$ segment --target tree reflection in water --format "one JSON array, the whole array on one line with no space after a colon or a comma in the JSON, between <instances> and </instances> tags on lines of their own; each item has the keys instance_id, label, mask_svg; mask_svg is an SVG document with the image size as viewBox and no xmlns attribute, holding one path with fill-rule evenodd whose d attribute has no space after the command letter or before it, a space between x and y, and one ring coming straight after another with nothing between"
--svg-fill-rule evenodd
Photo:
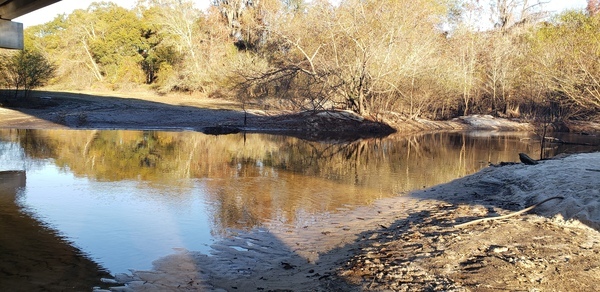
<instances>
[{"instance_id":1,"label":"tree reflection in water","mask_svg":"<svg viewBox=\"0 0 600 292\"><path fill-rule=\"evenodd\" d=\"M134 245L131 235L103 234L106 230L116 232L126 225L119 220L129 220L137 241L157 240L154 236L180 236L176 242L196 242L210 234L215 237L227 236L232 229L250 229L258 226L283 224L303 227L313 223L324 215L359 206L367 205L380 198L397 196L410 191L443 183L474 172L492 163L517 160L519 151L539 158L539 142L528 133L440 133L406 136L397 135L381 139L361 140L348 143L322 143L281 136L255 134L214 136L193 132L46 130L0 130L0 142L19 148L15 160L22 161L22 170L35 172L49 164L76 179L77 183L50 190L55 185L43 186L43 174L36 174L42 181L35 181L44 200L72 200L53 207L59 211L66 207L76 209L79 198L90 196L85 216L117 216L100 220L100 226L88 226L99 222L78 222L86 229L93 230L94 236L101 238L110 236L124 238L119 248L126 244ZM120 200L136 206L109 205L109 211L97 210L96 202ZM189 247L165 240L152 246L153 251L159 248ZM170 230L159 231L157 227L168 218ZM127 217L117 210L134 210L139 212ZM550 156L568 149L550 149ZM133 259L119 259L129 265ZM1 160L0 168L6 167L6 160ZM138 255L148 261L149 255ZM197 224L191 227L176 224ZM121 255L130 252L121 249ZM61 193L72 192L69 197ZM143 228L137 224L150 225Z\"/></svg>"},{"instance_id":2,"label":"tree reflection in water","mask_svg":"<svg viewBox=\"0 0 600 292\"><path fill-rule=\"evenodd\" d=\"M211 136L194 132L67 130L0 130L2 139L18 141L29 157L41 159L52 158L57 165L77 176L105 182L131 180L160 189L169 188L171 193L182 197L192 195L187 190L193 186L195 181L201 180L207 192L213 226L213 234L226 234L228 228L246 229L258 226L265 221L274 220L290 224L301 224L310 219L310 214L333 212L340 208L368 204L379 198L393 196L412 190L443 183L474 172L492 163L518 160L517 153L524 152L533 157L539 157L539 142L529 133L441 133L407 136L397 135L381 139L361 140L349 143L321 143L274 135L246 134Z\"/></svg>"}]
</instances>

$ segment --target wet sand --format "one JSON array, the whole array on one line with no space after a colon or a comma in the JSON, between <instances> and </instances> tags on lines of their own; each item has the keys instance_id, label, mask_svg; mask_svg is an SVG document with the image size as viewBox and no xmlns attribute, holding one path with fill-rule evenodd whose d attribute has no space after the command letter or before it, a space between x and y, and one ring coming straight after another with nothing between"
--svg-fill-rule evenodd
<instances>
[{"instance_id":1,"label":"wet sand","mask_svg":"<svg viewBox=\"0 0 600 292\"><path fill-rule=\"evenodd\" d=\"M524 290L591 291L600 279L600 234L598 230L600 219L600 189L596 183L600 178L600 153L574 155L531 166L519 164L487 168L475 174L435 187L378 201L371 205L323 215L307 226L287 226L274 222L215 244L211 255L183 250L156 261L153 271L138 271L128 275L117 275L118 280L128 284L124 287L138 291L374 291L384 290L405 291L505 291ZM565 199L550 201L523 215L459 227L460 223L508 214L559 194Z\"/></svg>"}]
</instances>

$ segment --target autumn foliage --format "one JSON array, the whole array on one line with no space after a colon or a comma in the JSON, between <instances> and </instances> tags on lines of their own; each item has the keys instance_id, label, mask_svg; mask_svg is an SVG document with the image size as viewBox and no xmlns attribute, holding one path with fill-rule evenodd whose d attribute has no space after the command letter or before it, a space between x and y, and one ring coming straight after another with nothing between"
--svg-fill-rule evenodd
<instances>
[{"instance_id":1,"label":"autumn foliage","mask_svg":"<svg viewBox=\"0 0 600 292\"><path fill-rule=\"evenodd\" d=\"M596 61L600 54L600 20L596 14L600 4L598 0L589 0L587 11L570 11L552 17L544 11L543 1L492 1L489 7L477 0L423 0L405 1L383 0L343 0L335 5L325 0L307 2L300 0L214 0L207 11L199 11L188 1L162 0L142 0L131 10L106 2L95 3L86 9L59 16L52 22L26 29L26 48L43 54L57 69L48 86L57 90L130 90L136 88L146 88L162 93L177 92L199 92L206 95L240 99L245 102L301 110L328 109L347 109L375 119L391 119L399 117L444 119L467 114L482 113L500 116L535 118L550 111L555 119L594 117L600 108L600 67ZM493 17L488 26L481 21L487 17Z\"/></svg>"}]
</instances>

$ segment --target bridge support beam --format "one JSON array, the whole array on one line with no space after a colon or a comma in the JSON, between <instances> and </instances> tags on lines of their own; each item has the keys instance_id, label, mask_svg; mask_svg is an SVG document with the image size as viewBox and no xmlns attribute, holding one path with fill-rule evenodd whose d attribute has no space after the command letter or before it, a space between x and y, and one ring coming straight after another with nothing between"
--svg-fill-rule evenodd
<instances>
[{"instance_id":1,"label":"bridge support beam","mask_svg":"<svg viewBox=\"0 0 600 292\"><path fill-rule=\"evenodd\" d=\"M23 25L22 23L14 22L7 20L0 19L0 48L17 49L21 50L24 48Z\"/></svg>"},{"instance_id":2,"label":"bridge support beam","mask_svg":"<svg viewBox=\"0 0 600 292\"><path fill-rule=\"evenodd\" d=\"M44 7L60 1L61 0L0 0L0 48L17 49L24 49L23 32L23 25L24 24L10 21L10 20L23 15Z\"/></svg>"}]
</instances>

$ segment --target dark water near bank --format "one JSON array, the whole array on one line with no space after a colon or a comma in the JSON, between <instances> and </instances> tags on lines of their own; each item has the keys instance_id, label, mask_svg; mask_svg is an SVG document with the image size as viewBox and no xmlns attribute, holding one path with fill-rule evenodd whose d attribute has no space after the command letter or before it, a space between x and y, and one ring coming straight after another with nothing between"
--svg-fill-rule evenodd
<instances>
[{"instance_id":1,"label":"dark water near bank","mask_svg":"<svg viewBox=\"0 0 600 292\"><path fill-rule=\"evenodd\" d=\"M181 248L208 253L211 244L233 229L249 229L274 221L303 226L309 224L315 215L366 205L380 198L389 197L446 182L477 171L491 163L518 161L518 152L524 152L535 158L540 158L540 141L536 136L526 133L494 133L490 132L448 133L393 137L342 144L309 142L294 138L259 134L245 135L210 136L194 132L32 130L31 130L0 130L0 171L19 170L0 174L0 290L36 280L36 286L62 290L69 281L88 287L99 285L97 280L107 272L114 273L151 269L152 261L172 253L174 249ZM598 146L551 144L545 150L546 157L565 152L600 151ZM597 145L600 141L594 136L555 135L564 141ZM30 267L45 267L38 272Z\"/></svg>"}]
</instances>

